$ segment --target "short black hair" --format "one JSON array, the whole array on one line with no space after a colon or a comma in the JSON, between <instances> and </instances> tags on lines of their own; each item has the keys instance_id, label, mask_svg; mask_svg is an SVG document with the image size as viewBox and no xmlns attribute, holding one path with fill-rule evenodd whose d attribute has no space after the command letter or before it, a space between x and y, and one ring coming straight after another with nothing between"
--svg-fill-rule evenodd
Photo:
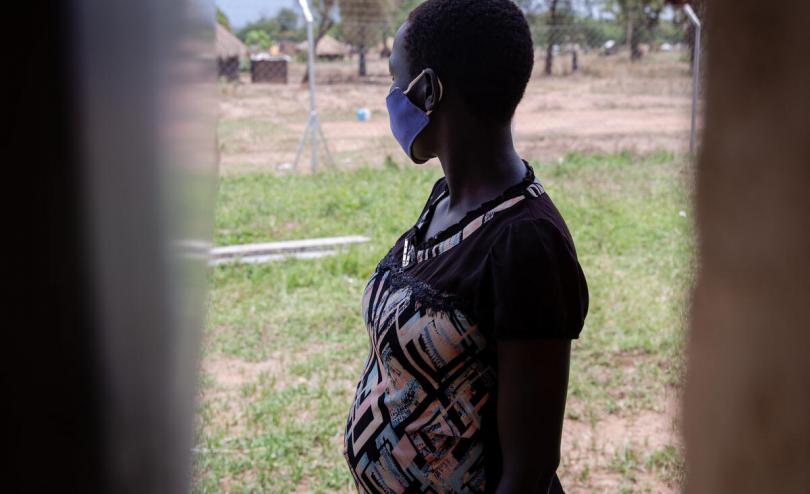
<instances>
[{"instance_id":1,"label":"short black hair","mask_svg":"<svg viewBox=\"0 0 810 494\"><path fill-rule=\"evenodd\" d=\"M418 73L425 68L432 68L442 81L450 82L477 115L501 123L509 121L522 97L532 72L534 59L533 43L528 23L518 6L511 0L427 0L412 11L408 18L409 26L405 34L405 50L412 68Z\"/></svg>"}]
</instances>

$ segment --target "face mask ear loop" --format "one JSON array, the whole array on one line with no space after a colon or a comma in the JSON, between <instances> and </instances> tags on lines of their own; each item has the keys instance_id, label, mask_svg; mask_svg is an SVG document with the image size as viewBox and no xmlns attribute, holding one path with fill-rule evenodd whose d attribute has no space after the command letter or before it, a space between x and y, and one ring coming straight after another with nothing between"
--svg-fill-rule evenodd
<instances>
[{"instance_id":1,"label":"face mask ear loop","mask_svg":"<svg viewBox=\"0 0 810 494\"><path fill-rule=\"evenodd\" d=\"M437 76L436 75L436 79L438 83L438 89L439 87L438 96L436 103L440 102L443 96L443 86L441 81L439 77ZM434 111L432 110L425 112L428 116Z\"/></svg>"},{"instance_id":2,"label":"face mask ear loop","mask_svg":"<svg viewBox=\"0 0 810 494\"><path fill-rule=\"evenodd\" d=\"M427 69L425 69L411 81L407 87L403 92L403 93L407 95L407 94L424 74L425 74L426 70Z\"/></svg>"}]
</instances>

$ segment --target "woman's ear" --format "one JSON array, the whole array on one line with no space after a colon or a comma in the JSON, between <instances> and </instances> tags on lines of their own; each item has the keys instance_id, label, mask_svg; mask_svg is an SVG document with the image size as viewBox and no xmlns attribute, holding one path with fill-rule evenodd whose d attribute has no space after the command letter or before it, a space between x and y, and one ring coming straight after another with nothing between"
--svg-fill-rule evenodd
<instances>
[{"instance_id":1,"label":"woman's ear","mask_svg":"<svg viewBox=\"0 0 810 494\"><path fill-rule=\"evenodd\" d=\"M432 112L437 106L441 99L442 93L441 83L433 70L429 68L427 68L423 77L425 86L425 96L424 105L426 113Z\"/></svg>"}]
</instances>

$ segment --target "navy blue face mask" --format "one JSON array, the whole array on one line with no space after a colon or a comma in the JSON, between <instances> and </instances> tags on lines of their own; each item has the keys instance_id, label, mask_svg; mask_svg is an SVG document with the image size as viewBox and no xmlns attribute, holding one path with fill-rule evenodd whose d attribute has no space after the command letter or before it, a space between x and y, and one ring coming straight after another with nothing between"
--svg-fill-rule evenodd
<instances>
[{"instance_id":1,"label":"navy blue face mask","mask_svg":"<svg viewBox=\"0 0 810 494\"><path fill-rule=\"evenodd\" d=\"M414 157L412 147L416 138L430 122L429 116L431 111L426 112L411 102L407 95L414 85L427 71L423 70L417 77L413 79L404 91L397 87L392 87L386 99L392 133L402 148L412 161L421 164L427 160L419 160ZM438 77L439 93L437 102L441 100L443 89Z\"/></svg>"}]
</instances>

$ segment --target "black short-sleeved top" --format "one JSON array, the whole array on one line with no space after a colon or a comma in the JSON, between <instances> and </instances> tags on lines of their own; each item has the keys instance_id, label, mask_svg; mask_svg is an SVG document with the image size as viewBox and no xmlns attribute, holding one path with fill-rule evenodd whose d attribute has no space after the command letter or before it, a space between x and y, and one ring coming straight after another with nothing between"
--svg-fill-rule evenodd
<instances>
[{"instance_id":1,"label":"black short-sleeved top","mask_svg":"<svg viewBox=\"0 0 810 494\"><path fill-rule=\"evenodd\" d=\"M588 290L566 223L526 162L525 179L466 215L461 221L427 240L423 236L438 201L449 192L444 177L436 182L416 224L400 237L372 274L362 297L362 312L370 340L370 350L345 427L344 454L360 493L482 493L494 491L501 474L501 454L495 419L497 388L496 346L501 339L578 338L588 309Z\"/></svg>"}]
</instances>

